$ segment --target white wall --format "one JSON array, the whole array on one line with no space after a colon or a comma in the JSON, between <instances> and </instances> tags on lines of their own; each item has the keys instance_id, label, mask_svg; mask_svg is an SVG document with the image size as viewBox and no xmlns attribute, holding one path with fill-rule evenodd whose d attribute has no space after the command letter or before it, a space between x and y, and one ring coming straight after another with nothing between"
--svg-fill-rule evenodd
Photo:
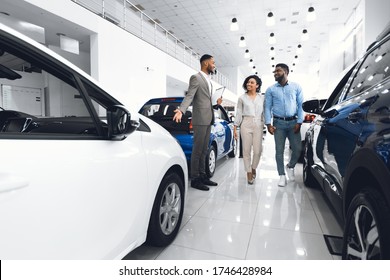
<instances>
[{"instance_id":1,"label":"white wall","mask_svg":"<svg viewBox=\"0 0 390 280\"><path fill-rule=\"evenodd\" d=\"M48 48L59 54L83 70L87 73L91 72L90 66L91 64L90 59L90 55L91 54L80 51L78 55L68 52L63 50L57 46L49 45Z\"/></svg>"},{"instance_id":2,"label":"white wall","mask_svg":"<svg viewBox=\"0 0 390 280\"><path fill-rule=\"evenodd\" d=\"M148 100L152 97L162 96L166 96L166 65L165 54L151 45L147 44L123 30L103 20L99 22L97 34L91 49L91 61L92 75L99 80L106 89L128 107L133 110L137 110Z\"/></svg>"},{"instance_id":3,"label":"white wall","mask_svg":"<svg viewBox=\"0 0 390 280\"><path fill-rule=\"evenodd\" d=\"M0 78L0 107L4 106L3 105L3 100L2 87L3 85L10 86L15 86L29 88L40 89L41 93L42 96L43 94L45 85L41 73L33 73L14 71L18 73L23 77L21 79L11 80ZM43 107L42 110L43 112Z\"/></svg>"},{"instance_id":4,"label":"white wall","mask_svg":"<svg viewBox=\"0 0 390 280\"><path fill-rule=\"evenodd\" d=\"M376 38L385 26L389 23L390 19L389 15L390 7L390 1L386 0L366 0L365 7L364 12L365 10L365 48L367 48Z\"/></svg>"},{"instance_id":5,"label":"white wall","mask_svg":"<svg viewBox=\"0 0 390 280\"><path fill-rule=\"evenodd\" d=\"M306 76L301 72L298 79L302 86L305 100L313 98L328 98L341 78L345 68L352 64L361 54L355 53L364 47L356 44L362 44L362 42L356 42L353 38L365 20L361 11L364 10L364 6L365 0L362 0L354 10L351 10L351 14L345 23L329 26L329 37L321 44L320 51L320 57L318 73L309 71ZM348 61L345 61L345 54L348 53Z\"/></svg>"}]
</instances>

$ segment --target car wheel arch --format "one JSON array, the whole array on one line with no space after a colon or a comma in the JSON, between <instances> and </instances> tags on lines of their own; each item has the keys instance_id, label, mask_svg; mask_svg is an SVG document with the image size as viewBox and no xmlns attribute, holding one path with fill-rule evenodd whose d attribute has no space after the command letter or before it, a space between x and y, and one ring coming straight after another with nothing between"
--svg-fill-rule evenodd
<instances>
[{"instance_id":1,"label":"car wheel arch","mask_svg":"<svg viewBox=\"0 0 390 280\"><path fill-rule=\"evenodd\" d=\"M206 171L206 175L210 178L213 176L216 169L218 157L218 146L215 140L209 146L206 157L205 162ZM212 170L209 169L210 162L209 162L211 150L214 150L214 161L213 166L214 164L214 169Z\"/></svg>"},{"instance_id":2,"label":"car wheel arch","mask_svg":"<svg viewBox=\"0 0 390 280\"><path fill-rule=\"evenodd\" d=\"M146 243L155 246L166 246L172 242L175 238L180 228L181 223L184 211L185 204L186 188L184 177L184 173L180 167L181 166L172 166L165 174L161 180L159 186L156 191L155 198L152 205L151 211L149 215L149 220L147 234L146 239ZM160 202L161 204L161 195L165 195L168 185L173 184L171 183L176 183L180 191L180 212L178 216L176 225L173 229L173 231L168 234L163 234L159 220L159 216L161 215L159 208L161 209Z\"/></svg>"},{"instance_id":3,"label":"car wheel arch","mask_svg":"<svg viewBox=\"0 0 390 280\"><path fill-rule=\"evenodd\" d=\"M343 185L343 217L345 217L350 203L355 195L368 185L384 196L387 203L390 204L390 192L385 190L389 188L388 183L390 180L390 176L386 166L374 152L368 148L361 149L352 156L346 170ZM379 181L378 178L382 178Z\"/></svg>"},{"instance_id":4,"label":"car wheel arch","mask_svg":"<svg viewBox=\"0 0 390 280\"><path fill-rule=\"evenodd\" d=\"M378 191L367 186L362 188L361 191L354 196L348 209L344 229L342 251L342 259L360 259L364 260L375 259L390 259L389 251L390 245L388 238L390 231L390 227L388 222L390 219L390 208Z\"/></svg>"},{"instance_id":5,"label":"car wheel arch","mask_svg":"<svg viewBox=\"0 0 390 280\"><path fill-rule=\"evenodd\" d=\"M178 175L185 189L185 178L184 179L185 174L181 166L179 165L173 165L169 168L164 172L163 171L157 180L156 178L155 185L157 186L154 190L153 188L153 193L150 193L150 195L154 195L154 197L156 197L159 190L161 186L160 186L164 179L170 174L174 173ZM146 209L150 209L150 212L146 215L150 218L151 215L154 202L154 200L152 200L150 204L151 205L146 206ZM186 190L182 190L184 195L184 191Z\"/></svg>"}]
</instances>

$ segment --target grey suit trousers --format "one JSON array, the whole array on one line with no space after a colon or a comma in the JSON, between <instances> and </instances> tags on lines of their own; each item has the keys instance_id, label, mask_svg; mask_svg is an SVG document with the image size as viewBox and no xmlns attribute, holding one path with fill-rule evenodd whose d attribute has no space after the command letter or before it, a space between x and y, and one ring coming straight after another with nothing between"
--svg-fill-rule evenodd
<instances>
[{"instance_id":1,"label":"grey suit trousers","mask_svg":"<svg viewBox=\"0 0 390 280\"><path fill-rule=\"evenodd\" d=\"M205 167L206 155L207 155L209 139L210 139L211 125L193 125L194 137L191 159L191 175L192 179L196 178L202 175L206 174Z\"/></svg>"}]
</instances>

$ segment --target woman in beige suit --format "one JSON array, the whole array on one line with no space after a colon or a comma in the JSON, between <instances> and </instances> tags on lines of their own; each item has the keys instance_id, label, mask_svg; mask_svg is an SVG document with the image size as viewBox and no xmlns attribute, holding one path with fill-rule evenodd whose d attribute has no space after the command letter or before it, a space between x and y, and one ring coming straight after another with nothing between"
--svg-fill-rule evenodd
<instances>
[{"instance_id":1,"label":"woman in beige suit","mask_svg":"<svg viewBox=\"0 0 390 280\"><path fill-rule=\"evenodd\" d=\"M236 112L236 118L234 122L234 136L237 141L238 138L237 127L240 127L240 132L242 140L244 166L247 173L247 178L248 184L253 184L254 180L256 177L256 169L259 163L262 150L262 142L264 121L263 116L264 97L260 94L259 94L262 83L261 79L256 75L251 75L246 78L243 84L243 87L246 93L240 96L238 100ZM253 150L253 156L251 155Z\"/></svg>"}]
</instances>

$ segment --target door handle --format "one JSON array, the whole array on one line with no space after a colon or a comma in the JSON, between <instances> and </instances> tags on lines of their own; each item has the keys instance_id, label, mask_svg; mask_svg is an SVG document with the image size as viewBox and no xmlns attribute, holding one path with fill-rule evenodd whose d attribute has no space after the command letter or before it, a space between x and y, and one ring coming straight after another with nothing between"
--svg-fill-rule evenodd
<instances>
[{"instance_id":1,"label":"door handle","mask_svg":"<svg viewBox=\"0 0 390 280\"><path fill-rule=\"evenodd\" d=\"M348 120L352 122L357 122L360 118L361 120L362 114L360 111L354 111L356 112L351 112L348 116Z\"/></svg>"},{"instance_id":2,"label":"door handle","mask_svg":"<svg viewBox=\"0 0 390 280\"><path fill-rule=\"evenodd\" d=\"M0 173L0 193L5 192L7 192L23 188L28 186L29 182L25 179L8 173Z\"/></svg>"}]
</instances>

